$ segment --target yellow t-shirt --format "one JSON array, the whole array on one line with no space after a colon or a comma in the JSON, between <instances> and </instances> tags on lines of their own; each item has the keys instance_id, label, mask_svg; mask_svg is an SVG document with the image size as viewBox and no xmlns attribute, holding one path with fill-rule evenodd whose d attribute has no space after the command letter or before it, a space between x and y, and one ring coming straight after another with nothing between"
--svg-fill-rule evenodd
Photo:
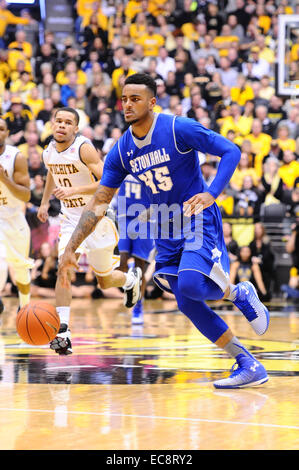
<instances>
[{"instance_id":1,"label":"yellow t-shirt","mask_svg":"<svg viewBox=\"0 0 299 470\"><path fill-rule=\"evenodd\" d=\"M62 70L58 72L56 76L56 82L61 86L69 83L69 79L68 78L63 70ZM78 70L77 73L77 84L86 84L87 82L87 78L86 73L81 70Z\"/></svg>"},{"instance_id":2,"label":"yellow t-shirt","mask_svg":"<svg viewBox=\"0 0 299 470\"><path fill-rule=\"evenodd\" d=\"M296 148L296 141L293 139L288 139L284 140L280 139L277 139L277 142L279 146L283 151L288 150L292 150L290 151L295 152Z\"/></svg>"},{"instance_id":3,"label":"yellow t-shirt","mask_svg":"<svg viewBox=\"0 0 299 470\"><path fill-rule=\"evenodd\" d=\"M29 148L28 143L25 143L18 146L19 151L27 158L29 158L29 151L28 153ZM43 148L41 146L37 145L35 147L40 156L41 156L43 152Z\"/></svg>"},{"instance_id":4,"label":"yellow t-shirt","mask_svg":"<svg viewBox=\"0 0 299 470\"><path fill-rule=\"evenodd\" d=\"M165 10L162 8L161 7L169 1L167 0L149 0L148 5L148 10L153 16L158 17L156 16L161 15L165 14Z\"/></svg>"},{"instance_id":5,"label":"yellow t-shirt","mask_svg":"<svg viewBox=\"0 0 299 470\"><path fill-rule=\"evenodd\" d=\"M146 25L144 24L132 23L130 27L130 37L135 40L140 38L140 37L146 33Z\"/></svg>"},{"instance_id":6,"label":"yellow t-shirt","mask_svg":"<svg viewBox=\"0 0 299 470\"><path fill-rule=\"evenodd\" d=\"M228 49L232 43L236 42L238 45L239 41L239 37L237 36L216 36L213 42L213 45L218 49L220 57L227 56L228 52Z\"/></svg>"},{"instance_id":7,"label":"yellow t-shirt","mask_svg":"<svg viewBox=\"0 0 299 470\"><path fill-rule=\"evenodd\" d=\"M231 91L231 95L232 101L237 103L241 106L244 106L247 101L254 99L254 93L252 87L248 85L246 85L244 89L245 90L242 90L238 87L232 87L230 91Z\"/></svg>"},{"instance_id":8,"label":"yellow t-shirt","mask_svg":"<svg viewBox=\"0 0 299 470\"><path fill-rule=\"evenodd\" d=\"M144 53L144 56L149 57L149 56L156 57L158 56L159 50L160 47L163 46L165 41L163 36L159 34L148 35L147 33L143 35L137 40L136 41L137 43L142 45Z\"/></svg>"},{"instance_id":9,"label":"yellow t-shirt","mask_svg":"<svg viewBox=\"0 0 299 470\"><path fill-rule=\"evenodd\" d=\"M29 96L26 97L25 104L27 104L29 106L35 117L37 117L38 113L44 108L44 100L42 99L33 99Z\"/></svg>"},{"instance_id":10,"label":"yellow t-shirt","mask_svg":"<svg viewBox=\"0 0 299 470\"><path fill-rule=\"evenodd\" d=\"M232 116L227 116L229 117L223 118L222 123L220 130L220 134L226 137L229 130L233 130L238 134L244 136L249 134L251 130L252 125L253 117L244 116L240 116L238 120L234 120Z\"/></svg>"},{"instance_id":11,"label":"yellow t-shirt","mask_svg":"<svg viewBox=\"0 0 299 470\"><path fill-rule=\"evenodd\" d=\"M8 64L10 68L12 71L16 71L18 62L20 60L25 62L25 70L29 72L31 75L32 71L32 67L30 61L22 51L14 50L10 50L8 53Z\"/></svg>"},{"instance_id":12,"label":"yellow t-shirt","mask_svg":"<svg viewBox=\"0 0 299 470\"><path fill-rule=\"evenodd\" d=\"M224 198L222 198L220 197L215 200L217 201L215 201L219 208L223 207L224 210L226 214L230 216L233 214L234 210L234 200L233 196L228 196Z\"/></svg>"},{"instance_id":13,"label":"yellow t-shirt","mask_svg":"<svg viewBox=\"0 0 299 470\"><path fill-rule=\"evenodd\" d=\"M124 12L127 19L130 21L140 12L142 11L142 6L140 1L133 0L129 0L125 8L125 12Z\"/></svg>"},{"instance_id":14,"label":"yellow t-shirt","mask_svg":"<svg viewBox=\"0 0 299 470\"><path fill-rule=\"evenodd\" d=\"M30 91L31 90L36 87L36 85L33 81L29 81L29 82L25 84L18 78L18 79L12 82L10 88L11 93L17 93L23 95L24 98Z\"/></svg>"},{"instance_id":15,"label":"yellow t-shirt","mask_svg":"<svg viewBox=\"0 0 299 470\"><path fill-rule=\"evenodd\" d=\"M5 85L8 80L10 76L11 70L7 62L0 62L0 81L4 83Z\"/></svg>"},{"instance_id":16,"label":"yellow t-shirt","mask_svg":"<svg viewBox=\"0 0 299 470\"><path fill-rule=\"evenodd\" d=\"M32 56L33 51L32 49L32 45L28 42L24 42L21 44L20 45L17 41L13 41L8 45L8 49L11 50L18 50L22 49L22 51L27 58L30 59Z\"/></svg>"},{"instance_id":17,"label":"yellow t-shirt","mask_svg":"<svg viewBox=\"0 0 299 470\"><path fill-rule=\"evenodd\" d=\"M99 1L97 0L77 0L76 4L78 16L80 16L82 19L81 27L83 28L89 25L89 21L91 16L94 12L93 4L97 3ZM102 12L101 8L98 8L96 12L97 14L97 18L99 27L106 31L108 26L108 18Z\"/></svg>"},{"instance_id":18,"label":"yellow t-shirt","mask_svg":"<svg viewBox=\"0 0 299 470\"><path fill-rule=\"evenodd\" d=\"M259 53L259 58L264 60L271 64L275 62L276 58L275 54L270 48L266 47L261 51Z\"/></svg>"},{"instance_id":19,"label":"yellow t-shirt","mask_svg":"<svg viewBox=\"0 0 299 470\"><path fill-rule=\"evenodd\" d=\"M278 171L281 178L288 188L291 189L294 187L295 180L299 177L299 162L295 161L292 161L288 164L286 164L280 167Z\"/></svg>"},{"instance_id":20,"label":"yellow t-shirt","mask_svg":"<svg viewBox=\"0 0 299 470\"><path fill-rule=\"evenodd\" d=\"M258 26L262 29L263 29L264 34L266 34L270 28L271 24L271 19L270 17L265 15L262 15L258 17Z\"/></svg>"},{"instance_id":21,"label":"yellow t-shirt","mask_svg":"<svg viewBox=\"0 0 299 470\"><path fill-rule=\"evenodd\" d=\"M236 169L231 178L230 183L231 183L240 190L242 189L244 178L247 176L251 176L253 181L254 185L258 184L259 179L256 173L256 170L253 168L242 169L236 168Z\"/></svg>"},{"instance_id":22,"label":"yellow t-shirt","mask_svg":"<svg viewBox=\"0 0 299 470\"><path fill-rule=\"evenodd\" d=\"M258 137L256 137L252 134L246 135L245 139L250 141L252 145L252 152L256 154L254 166L257 176L260 177L262 176L262 162L264 157L270 152L272 137L269 135L264 133L260 133Z\"/></svg>"},{"instance_id":23,"label":"yellow t-shirt","mask_svg":"<svg viewBox=\"0 0 299 470\"><path fill-rule=\"evenodd\" d=\"M112 74L111 81L112 88L115 90L116 95L118 99L121 98L122 91L122 87L119 82L119 78L123 75L124 75L124 70L120 67L116 69L115 69ZM136 73L136 71L132 69L129 69L127 74L126 77L127 77Z\"/></svg>"}]
</instances>

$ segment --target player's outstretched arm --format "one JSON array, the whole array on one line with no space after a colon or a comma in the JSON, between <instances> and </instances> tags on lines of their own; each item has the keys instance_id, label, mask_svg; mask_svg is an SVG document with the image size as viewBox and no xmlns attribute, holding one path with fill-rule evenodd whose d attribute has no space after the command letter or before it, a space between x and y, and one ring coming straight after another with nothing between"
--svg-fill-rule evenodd
<instances>
[{"instance_id":1,"label":"player's outstretched arm","mask_svg":"<svg viewBox=\"0 0 299 470\"><path fill-rule=\"evenodd\" d=\"M81 244L94 230L97 224L103 217L112 199L116 189L107 187L100 184L96 192L88 204L87 204L82 213L79 221L66 248L64 253L60 259L59 270L63 285L68 285L67 275L69 270L74 267L77 268L77 261L75 253L77 249Z\"/></svg>"}]
</instances>

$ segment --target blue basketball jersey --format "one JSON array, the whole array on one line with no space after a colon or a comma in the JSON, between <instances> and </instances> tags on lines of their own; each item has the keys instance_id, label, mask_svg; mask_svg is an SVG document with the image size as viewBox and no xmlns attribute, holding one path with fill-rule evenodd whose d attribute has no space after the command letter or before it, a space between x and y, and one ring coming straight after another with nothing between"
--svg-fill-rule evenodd
<instances>
[{"instance_id":1,"label":"blue basketball jersey","mask_svg":"<svg viewBox=\"0 0 299 470\"><path fill-rule=\"evenodd\" d=\"M180 270L197 270L212 278L223 290L228 282L229 261L223 237L221 216L218 206L214 203L199 214L190 218L183 216L183 203L198 193L208 192L216 199L228 183L240 159L240 152L236 145L192 119L162 114L155 114L151 128L143 139L135 137L130 126L106 157L101 185L117 189L128 174L142 182L151 202L151 207L157 208L154 239L157 252L156 261L159 276L177 275ZM207 153L221 157L216 176L208 188L201 174L198 152Z\"/></svg>"},{"instance_id":2,"label":"blue basketball jersey","mask_svg":"<svg viewBox=\"0 0 299 470\"><path fill-rule=\"evenodd\" d=\"M137 179L130 175L128 175L122 183L119 189L117 197L117 210L118 216L123 216L127 214L131 206L136 204L140 204L147 208L150 206L150 201L143 184L139 179Z\"/></svg>"}]
</instances>

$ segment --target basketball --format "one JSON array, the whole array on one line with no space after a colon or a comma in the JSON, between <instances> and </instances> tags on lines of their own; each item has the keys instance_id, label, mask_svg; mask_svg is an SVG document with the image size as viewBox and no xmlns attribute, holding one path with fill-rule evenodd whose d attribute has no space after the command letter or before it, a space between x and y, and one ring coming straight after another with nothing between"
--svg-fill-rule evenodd
<instances>
[{"instance_id":1,"label":"basketball","mask_svg":"<svg viewBox=\"0 0 299 470\"><path fill-rule=\"evenodd\" d=\"M59 330L60 324L60 320L55 308L56 307L46 302L38 301L36 302L31 302L19 310L16 320L16 326L17 332L21 339L28 344L35 345L43 345L48 343L54 339Z\"/></svg>"}]
</instances>

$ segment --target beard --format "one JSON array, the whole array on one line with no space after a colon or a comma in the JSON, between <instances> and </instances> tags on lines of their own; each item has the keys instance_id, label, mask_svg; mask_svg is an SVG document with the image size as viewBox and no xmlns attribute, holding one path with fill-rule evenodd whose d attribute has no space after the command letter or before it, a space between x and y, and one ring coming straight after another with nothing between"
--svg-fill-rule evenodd
<instances>
[{"instance_id":1,"label":"beard","mask_svg":"<svg viewBox=\"0 0 299 470\"><path fill-rule=\"evenodd\" d=\"M126 120L126 122L130 125L137 123L139 121L138 117L137 119Z\"/></svg>"}]
</instances>

